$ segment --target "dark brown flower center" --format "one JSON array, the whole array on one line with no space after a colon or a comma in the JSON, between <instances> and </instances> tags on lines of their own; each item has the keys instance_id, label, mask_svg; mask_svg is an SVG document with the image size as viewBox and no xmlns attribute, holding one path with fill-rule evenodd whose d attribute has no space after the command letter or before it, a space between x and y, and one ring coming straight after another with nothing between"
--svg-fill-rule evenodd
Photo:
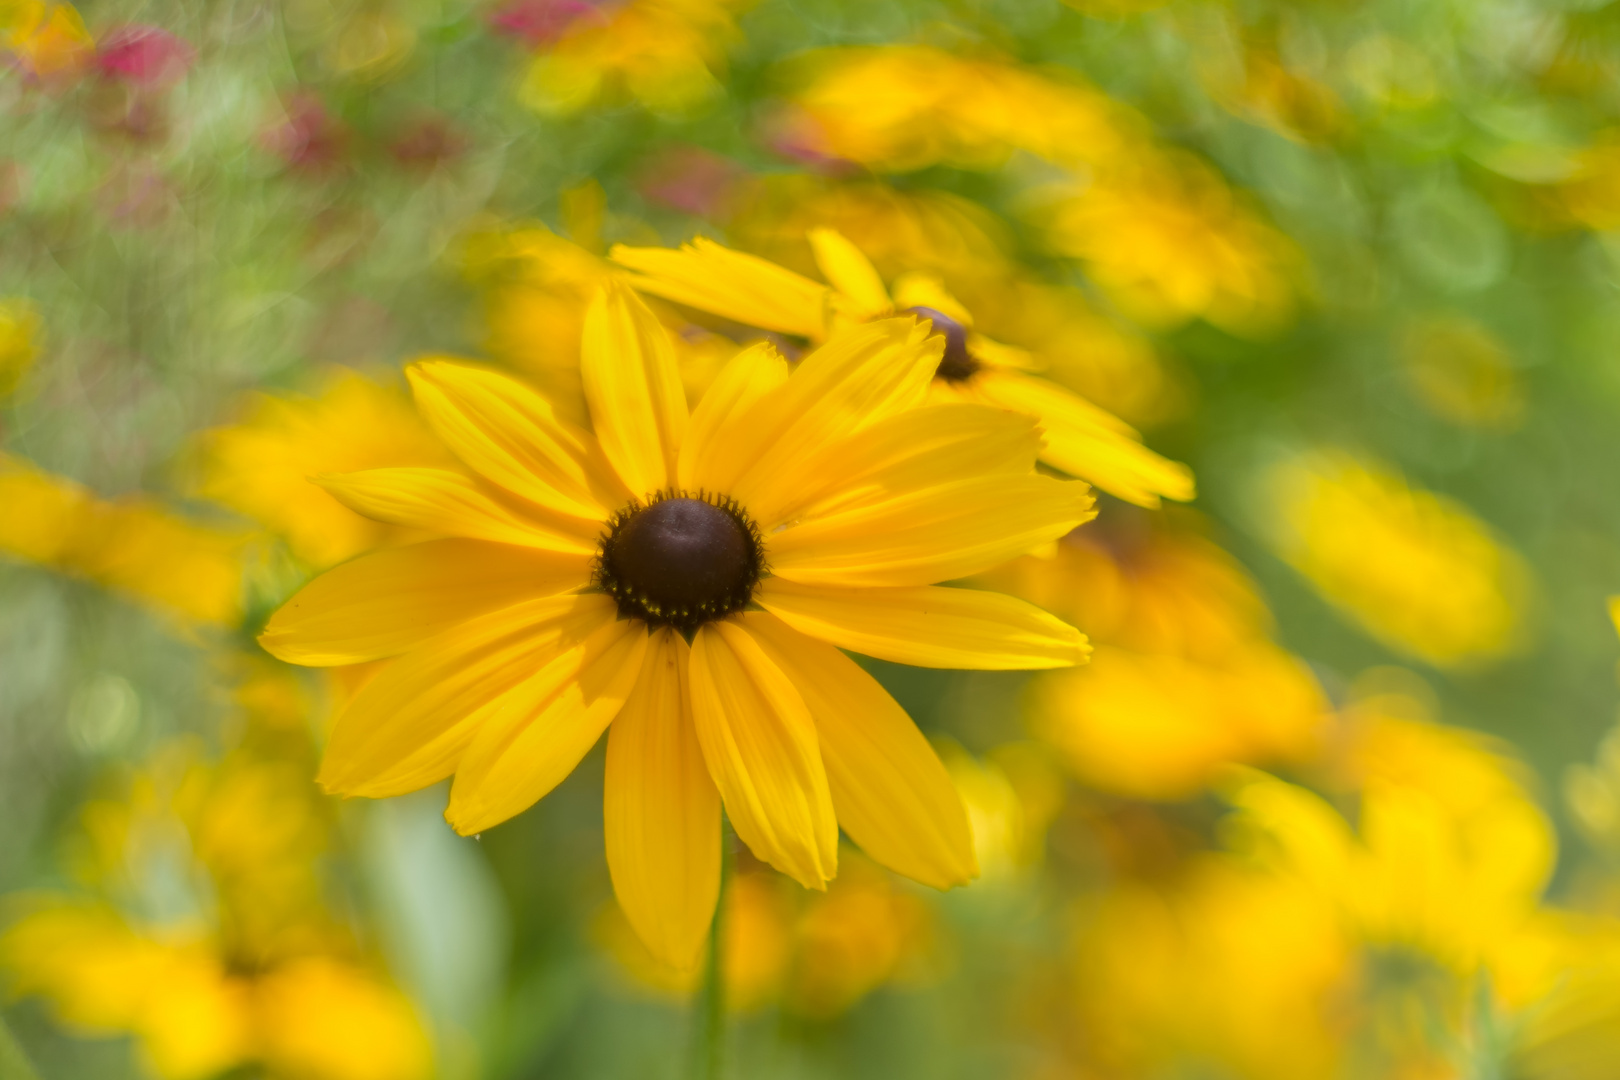
<instances>
[{"instance_id":1,"label":"dark brown flower center","mask_svg":"<svg viewBox=\"0 0 1620 1080\"><path fill-rule=\"evenodd\" d=\"M726 497L678 492L660 492L644 504L636 500L612 518L599 546L594 575L595 584L616 600L621 617L644 619L651 626L672 626L689 638L702 623L745 609L764 571L763 547L757 527L738 504Z\"/></svg>"},{"instance_id":2,"label":"dark brown flower center","mask_svg":"<svg viewBox=\"0 0 1620 1080\"><path fill-rule=\"evenodd\" d=\"M980 364L970 353L967 344L967 330L961 323L936 309L924 306L914 306L903 310L902 314L910 314L929 321L935 333L941 334L945 339L945 347L942 359L936 371L936 377L955 383L966 381L980 370Z\"/></svg>"}]
</instances>

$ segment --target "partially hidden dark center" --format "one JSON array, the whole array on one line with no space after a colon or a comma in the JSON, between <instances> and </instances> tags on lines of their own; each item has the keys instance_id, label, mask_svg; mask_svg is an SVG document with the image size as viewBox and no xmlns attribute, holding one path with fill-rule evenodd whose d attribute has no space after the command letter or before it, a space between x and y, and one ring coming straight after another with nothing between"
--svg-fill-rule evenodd
<instances>
[{"instance_id":1,"label":"partially hidden dark center","mask_svg":"<svg viewBox=\"0 0 1620 1080\"><path fill-rule=\"evenodd\" d=\"M953 383L966 381L980 370L980 363L970 354L967 343L967 330L961 323L940 311L927 306L915 306L905 309L901 314L909 314L931 322L934 331L944 337L946 343L942 359L936 371L936 377Z\"/></svg>"}]
</instances>

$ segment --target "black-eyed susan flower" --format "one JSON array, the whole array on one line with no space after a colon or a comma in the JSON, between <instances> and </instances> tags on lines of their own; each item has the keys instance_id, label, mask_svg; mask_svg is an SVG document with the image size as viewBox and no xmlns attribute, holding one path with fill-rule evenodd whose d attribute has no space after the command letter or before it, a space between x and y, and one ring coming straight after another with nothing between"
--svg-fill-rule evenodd
<instances>
[{"instance_id":1,"label":"black-eyed susan flower","mask_svg":"<svg viewBox=\"0 0 1620 1080\"><path fill-rule=\"evenodd\" d=\"M616 247L610 256L636 273L631 282L642 291L762 329L821 342L837 329L905 312L925 319L944 342L943 352L932 381L933 400L981 402L1039 418L1047 440L1040 459L1048 465L1088 481L1118 497L1145 506L1157 506L1161 496L1184 501L1194 496L1194 482L1190 470L1147 449L1129 425L1061 386L1030 373L1036 362L1027 353L975 333L971 316L934 277L914 272L895 281L893 295L864 253L835 230L819 228L808 233L818 265L830 285L823 285L764 260L700 238L678 250Z\"/></svg>"},{"instance_id":2,"label":"black-eyed susan flower","mask_svg":"<svg viewBox=\"0 0 1620 1080\"><path fill-rule=\"evenodd\" d=\"M721 801L738 835L759 857L811 888L834 876L839 826L881 864L938 888L967 882L977 871L967 819L946 771L907 715L840 647L915 666L1013 669L1070 666L1087 650L1079 632L1020 600L933 584L973 574L1062 535L1093 514L1086 487L1033 472L1040 436L1032 419L972 404L925 404L944 342L913 318L872 321L835 336L793 370L765 343L737 354L690 414L666 331L630 290L613 286L594 301L584 323L581 371L594 434L562 423L544 398L516 380L469 364L428 359L409 370L419 410L470 472L399 467L324 478L326 488L362 514L444 537L370 555L318 577L274 616L260 641L275 655L298 664L339 665L395 657L338 717L319 778L330 791L382 798L455 776L446 817L461 833L478 833L524 810L562 781L607 728L606 851L617 895L632 925L660 958L680 968L695 965L719 891Z\"/></svg>"}]
</instances>

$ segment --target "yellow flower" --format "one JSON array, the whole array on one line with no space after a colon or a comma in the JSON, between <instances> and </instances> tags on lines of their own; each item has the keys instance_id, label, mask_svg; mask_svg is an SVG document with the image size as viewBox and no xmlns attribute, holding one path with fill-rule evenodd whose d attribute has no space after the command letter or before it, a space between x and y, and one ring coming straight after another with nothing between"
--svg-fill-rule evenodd
<instances>
[{"instance_id":1,"label":"yellow flower","mask_svg":"<svg viewBox=\"0 0 1620 1080\"><path fill-rule=\"evenodd\" d=\"M1330 901L1309 886L1286 876L1257 871L1228 856L1205 854L1193 860L1168 881L1127 881L1078 905L1073 970L1083 1053L1097 1075L1139 1077L1210 1074L1261 1080L1294 1080L1337 1075L1345 1031L1336 1014L1355 973L1353 946Z\"/></svg>"},{"instance_id":2,"label":"yellow flower","mask_svg":"<svg viewBox=\"0 0 1620 1080\"><path fill-rule=\"evenodd\" d=\"M1078 632L1019 600L930 584L971 575L1064 533L1092 515L1085 486L1032 473L1038 434L1029 420L975 405L922 406L942 345L913 319L875 321L835 337L791 372L767 344L739 353L689 414L666 331L631 291L613 287L586 314L581 369L595 435L562 424L542 396L510 378L470 365L432 359L410 368L419 409L478 479L440 469L385 469L325 478L327 488L357 511L447 538L371 555L318 577L271 619L261 643L292 663L332 666L400 656L362 689L337 721L320 774L329 791L381 798L455 776L446 816L459 831L476 834L526 809L566 776L609 725L605 813L608 863L622 908L654 953L677 968L695 965L718 893L721 797L736 832L758 856L811 888L834 876L839 826L881 864L940 888L970 880L976 870L961 803L935 754L899 706L837 646L923 667L1025 668L1072 665L1086 654Z\"/></svg>"},{"instance_id":3,"label":"yellow flower","mask_svg":"<svg viewBox=\"0 0 1620 1080\"><path fill-rule=\"evenodd\" d=\"M1032 683L1028 696L1031 730L1060 751L1070 769L1090 787L1135 798L1180 800L1197 794L1230 763L1297 762L1310 759L1318 749L1329 708L1308 667L1269 640L1270 614L1254 585L1229 555L1194 534L1144 531L1145 535L1117 537L1111 545L1080 535L1062 541L1054 558L1022 558L987 579L1076 624L1098 647L1086 668L1043 675Z\"/></svg>"},{"instance_id":4,"label":"yellow flower","mask_svg":"<svg viewBox=\"0 0 1620 1080\"><path fill-rule=\"evenodd\" d=\"M1062 186L1034 204L1053 250L1084 260L1087 272L1129 316L1150 326L1173 327L1197 317L1237 334L1265 333L1286 321L1294 308L1294 284L1302 265L1287 239L1259 218L1209 166L1187 154L1157 151L1137 156L1129 165L1108 171L1085 184Z\"/></svg>"},{"instance_id":5,"label":"yellow flower","mask_svg":"<svg viewBox=\"0 0 1620 1080\"><path fill-rule=\"evenodd\" d=\"M0 399L7 397L15 390L32 366L38 354L41 320L35 307L25 299L0 300Z\"/></svg>"},{"instance_id":6,"label":"yellow flower","mask_svg":"<svg viewBox=\"0 0 1620 1080\"><path fill-rule=\"evenodd\" d=\"M409 464L431 467L450 465L452 460L428 430L401 391L346 369L327 374L314 397L254 395L240 421L202 435L195 492L244 514L284 540L295 556L311 566L325 567L396 538L399 532L357 515L307 479L312 474L360 469L386 464Z\"/></svg>"},{"instance_id":7,"label":"yellow flower","mask_svg":"<svg viewBox=\"0 0 1620 1080\"><path fill-rule=\"evenodd\" d=\"M966 805L984 881L1016 880L1039 863L1044 853L1047 829L1063 804L1063 777L1048 759L1049 753L1035 744L1011 743L993 749L982 763L954 742L945 741L940 752Z\"/></svg>"},{"instance_id":8,"label":"yellow flower","mask_svg":"<svg viewBox=\"0 0 1620 1080\"><path fill-rule=\"evenodd\" d=\"M74 481L44 472L20 459L0 453L0 505L7 507L0 519L0 552L92 581L187 622L232 626L241 618L244 535L191 521L165 510L156 500L136 496L104 501Z\"/></svg>"},{"instance_id":9,"label":"yellow flower","mask_svg":"<svg viewBox=\"0 0 1620 1080\"><path fill-rule=\"evenodd\" d=\"M690 110L721 90L714 74L724 63L723 45L737 36L732 11L747 6L746 0L635 0L577 17L561 38L532 62L521 95L532 108L549 113L573 113L602 98L627 94L656 111L675 112Z\"/></svg>"},{"instance_id":10,"label":"yellow flower","mask_svg":"<svg viewBox=\"0 0 1620 1080\"><path fill-rule=\"evenodd\" d=\"M1320 451L1274 466L1265 483L1271 520L1264 524L1274 550L1307 578L1323 596L1383 643L1441 667L1482 662L1506 653L1520 642L1530 584L1528 570L1518 557L1460 503L1408 486L1398 474L1340 451Z\"/></svg>"},{"instance_id":11,"label":"yellow flower","mask_svg":"<svg viewBox=\"0 0 1620 1080\"><path fill-rule=\"evenodd\" d=\"M821 342L838 329L903 312L922 316L943 340L944 350L933 381L931 397L937 401L980 402L1038 418L1046 438L1042 462L1087 480L1115 496L1146 506L1157 506L1161 496L1185 501L1194 495L1191 471L1146 449L1130 426L1062 387L1025 372L1034 362L1027 354L974 333L971 315L931 276L913 273L896 280L892 297L874 267L850 241L831 229L815 229L809 234L820 269L831 285L821 284L753 256L735 252L702 238L679 250L615 247L611 257L639 273L631 282L643 291L766 330Z\"/></svg>"},{"instance_id":12,"label":"yellow flower","mask_svg":"<svg viewBox=\"0 0 1620 1080\"><path fill-rule=\"evenodd\" d=\"M825 1021L846 1011L878 987L891 982L921 982L931 973L928 962L933 943L932 910L916 893L899 888L880 868L847 848L840 853L840 876L822 893L790 895L781 888L782 878L756 869L738 873L729 879L722 905L724 1003L729 1012L747 1013L775 1003L793 1015ZM703 972L673 970L656 961L616 910L598 924L598 936L623 968L639 983L667 993L692 993Z\"/></svg>"},{"instance_id":13,"label":"yellow flower","mask_svg":"<svg viewBox=\"0 0 1620 1080\"><path fill-rule=\"evenodd\" d=\"M1111 161L1138 141L1136 117L1104 95L1066 76L1052 77L1000 59L958 57L928 46L899 45L821 50L798 59L795 75L802 87L793 94L794 110L784 137L818 152L890 171L906 171L938 164L987 169L1004 163L1014 150L1023 150L1068 166Z\"/></svg>"},{"instance_id":14,"label":"yellow flower","mask_svg":"<svg viewBox=\"0 0 1620 1080\"><path fill-rule=\"evenodd\" d=\"M93 58L95 44L76 8L67 4L48 4L41 0L7 0L0 8L0 45L14 54L31 74L45 81L66 78L82 70Z\"/></svg>"}]
</instances>

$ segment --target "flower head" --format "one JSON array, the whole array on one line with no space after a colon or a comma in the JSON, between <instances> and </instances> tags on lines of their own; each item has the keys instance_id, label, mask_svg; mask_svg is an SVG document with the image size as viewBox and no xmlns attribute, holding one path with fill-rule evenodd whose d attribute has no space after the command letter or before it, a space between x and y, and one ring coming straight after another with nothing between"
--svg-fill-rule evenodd
<instances>
[{"instance_id":1,"label":"flower head","mask_svg":"<svg viewBox=\"0 0 1620 1080\"><path fill-rule=\"evenodd\" d=\"M809 233L818 266L829 284L821 284L759 258L730 250L701 237L678 251L616 247L610 255L637 274L631 281L642 291L766 330L821 342L838 329L903 313L921 318L942 343L942 354L933 374L931 397L939 401L980 402L1038 418L1047 439L1040 460L1131 502L1156 507L1161 497L1186 500L1194 495L1191 471L1146 449L1129 425L1071 392L1028 371L1038 365L1033 356L974 332L972 316L931 274L904 274L890 291L866 256L839 232L821 227Z\"/></svg>"},{"instance_id":2,"label":"flower head","mask_svg":"<svg viewBox=\"0 0 1620 1080\"><path fill-rule=\"evenodd\" d=\"M883 865L938 888L966 882L977 872L967 822L946 770L901 708L838 647L917 666L1009 669L1070 666L1087 652L1080 633L1030 605L1000 595L933 585L981 571L1065 533L1092 515L1086 486L1033 473L1039 434L1031 420L977 404L925 405L943 344L914 319L877 320L835 336L791 371L768 344L738 353L690 413L667 332L629 289L610 285L586 313L581 370L594 433L564 424L543 397L512 378L465 363L427 359L410 370L419 410L472 474L440 469L381 469L323 479L328 490L359 513L444 537L360 558L315 580L273 617L260 641L289 662L331 666L395 657L338 718L320 775L327 789L351 795L398 795L455 774L447 817L463 833L478 833L526 809L568 775L607 727L606 849L617 895L632 925L660 958L680 968L695 965L718 894L721 800L739 837L762 859L812 888L834 876L839 827Z\"/></svg>"}]
</instances>

